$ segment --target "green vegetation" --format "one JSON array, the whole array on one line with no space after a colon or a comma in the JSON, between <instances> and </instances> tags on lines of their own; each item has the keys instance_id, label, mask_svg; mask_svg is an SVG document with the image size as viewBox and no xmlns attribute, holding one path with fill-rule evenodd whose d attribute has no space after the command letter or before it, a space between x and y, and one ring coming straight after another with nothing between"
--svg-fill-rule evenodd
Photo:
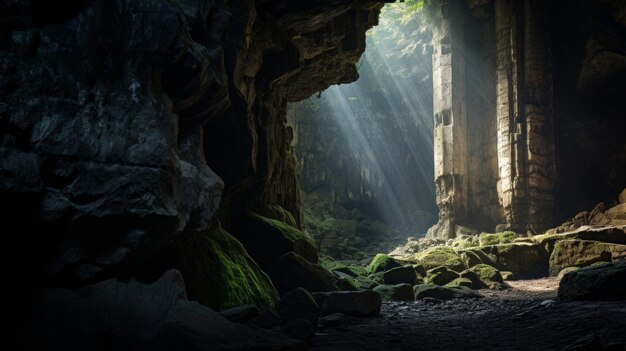
<instances>
[{"instance_id":1,"label":"green vegetation","mask_svg":"<svg viewBox=\"0 0 626 351\"><path fill-rule=\"evenodd\" d=\"M386 254L378 253L371 262L368 267L368 272L371 274L386 271L393 268L401 266L398 262Z\"/></svg>"},{"instance_id":2,"label":"green vegetation","mask_svg":"<svg viewBox=\"0 0 626 351\"><path fill-rule=\"evenodd\" d=\"M492 266L485 264L479 264L467 270L474 273L484 282L497 282L502 283L503 279L498 269L497 269Z\"/></svg>"},{"instance_id":3,"label":"green vegetation","mask_svg":"<svg viewBox=\"0 0 626 351\"><path fill-rule=\"evenodd\" d=\"M480 246L496 245L500 244L511 243L519 236L515 232L509 231L499 233L491 234L486 233L480 234L479 238L479 242Z\"/></svg>"},{"instance_id":4,"label":"green vegetation","mask_svg":"<svg viewBox=\"0 0 626 351\"><path fill-rule=\"evenodd\" d=\"M264 223L268 224L274 228L279 230L283 235L283 236L291 241L304 240L315 246L314 240L308 235L304 232L282 221L275 219L268 218L252 212L249 214L254 218Z\"/></svg>"},{"instance_id":5,"label":"green vegetation","mask_svg":"<svg viewBox=\"0 0 626 351\"><path fill-rule=\"evenodd\" d=\"M176 265L183 274L190 298L198 300L202 303L218 311L224 309L244 304L256 304L261 310L273 308L278 298L278 294L270 279L248 255L242 244L227 232L219 227L209 232L192 234L178 246L173 258L178 261Z\"/></svg>"}]
</instances>

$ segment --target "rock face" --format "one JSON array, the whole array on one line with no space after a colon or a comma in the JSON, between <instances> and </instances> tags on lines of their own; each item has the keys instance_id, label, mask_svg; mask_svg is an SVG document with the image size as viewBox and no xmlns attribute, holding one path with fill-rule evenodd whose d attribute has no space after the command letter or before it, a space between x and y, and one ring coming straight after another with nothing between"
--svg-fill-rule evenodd
<instances>
[{"instance_id":1,"label":"rock face","mask_svg":"<svg viewBox=\"0 0 626 351\"><path fill-rule=\"evenodd\" d=\"M626 259L626 245L612 244L586 240L564 240L557 242L550 258L550 275L557 276L562 269L575 266L580 267L584 267L597 262L607 262Z\"/></svg>"},{"instance_id":2,"label":"rock face","mask_svg":"<svg viewBox=\"0 0 626 351\"><path fill-rule=\"evenodd\" d=\"M622 260L618 262L602 264L584 268L565 274L560 283L558 294L559 298L564 299L585 300L626 299L626 260Z\"/></svg>"},{"instance_id":3,"label":"rock face","mask_svg":"<svg viewBox=\"0 0 626 351\"><path fill-rule=\"evenodd\" d=\"M456 2L452 1L434 2L433 60L435 177L439 222L429 230L427 237L445 239L456 236L456 227L460 225L493 231L496 226L522 233L540 233L554 225L555 221L613 196L626 187L626 151L621 131L626 128L623 117L626 57L621 49L626 43L623 34L623 6L615 2L560 1L557 6L548 6L545 1L534 0L519 2L495 1ZM623 210L611 213L613 221L621 221ZM598 215L596 221L607 221Z\"/></svg>"},{"instance_id":4,"label":"rock face","mask_svg":"<svg viewBox=\"0 0 626 351\"><path fill-rule=\"evenodd\" d=\"M365 47L365 31L376 23L382 2L337 0L311 3L254 1L74 1L52 6L44 1L4 1L0 6L0 220L9 246L27 250L32 261L11 273L18 287L12 300L22 302L31 286L43 282L75 288L122 275L127 276L157 277L171 267L179 266L187 277L191 295L216 308L240 299L250 292L260 305L270 305L275 298L272 284L249 257L236 240L263 228L243 220L251 212L302 230L296 161L290 143L293 132L285 125L286 102L301 100L331 84L350 82L359 77L355 66ZM235 238L203 239L196 249L185 248L184 263L169 256L174 250L220 227ZM303 241L294 240L288 251L297 253L313 266L317 261L317 250ZM233 278L240 271L249 285L242 290L230 283L207 287L208 283ZM212 263L227 270L211 278L204 269ZM278 262L282 257L254 256L254 260Z\"/></svg>"},{"instance_id":5,"label":"rock face","mask_svg":"<svg viewBox=\"0 0 626 351\"><path fill-rule=\"evenodd\" d=\"M136 281L122 282L116 279L104 281L75 290L60 288L46 288L38 292L30 328L34 333L20 343L34 348L80 350L92 348L95 342L116 350L153 350L186 349L207 350L211 349L260 347L297 349L301 344L279 334L257 330L231 322L216 312L198 303L187 300L183 281L179 271L167 271L156 283L147 284Z\"/></svg>"}]
</instances>

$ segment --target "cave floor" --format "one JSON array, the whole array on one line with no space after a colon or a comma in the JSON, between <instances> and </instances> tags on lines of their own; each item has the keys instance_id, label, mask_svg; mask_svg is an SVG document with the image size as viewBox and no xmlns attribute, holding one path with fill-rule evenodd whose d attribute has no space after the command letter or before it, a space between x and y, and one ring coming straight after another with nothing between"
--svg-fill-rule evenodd
<instances>
[{"instance_id":1,"label":"cave floor","mask_svg":"<svg viewBox=\"0 0 626 351\"><path fill-rule=\"evenodd\" d=\"M341 325L318 330L312 342L312 350L526 350L560 350L582 337L589 335L597 335L605 345L626 343L626 301L596 301L574 302L555 301L558 282L556 278L509 282L510 288L502 291L482 290L486 298L471 300L451 300L436 304L421 301L407 302L384 302L380 316L365 318L347 317Z\"/></svg>"}]
</instances>

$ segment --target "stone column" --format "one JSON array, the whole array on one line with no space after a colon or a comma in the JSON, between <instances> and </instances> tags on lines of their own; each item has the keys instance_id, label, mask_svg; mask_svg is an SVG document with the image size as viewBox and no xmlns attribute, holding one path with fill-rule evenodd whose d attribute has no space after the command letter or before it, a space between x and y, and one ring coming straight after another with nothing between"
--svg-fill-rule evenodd
<instances>
[{"instance_id":1,"label":"stone column","mask_svg":"<svg viewBox=\"0 0 626 351\"><path fill-rule=\"evenodd\" d=\"M553 220L555 208L554 192L556 177L555 152L554 145L554 121L552 105L552 88L550 50L550 29L547 11L550 1L544 0L525 0L524 5L524 97L523 105L524 119L526 125L526 164L528 216L526 224L532 232L542 232Z\"/></svg>"},{"instance_id":2,"label":"stone column","mask_svg":"<svg viewBox=\"0 0 626 351\"><path fill-rule=\"evenodd\" d=\"M526 218L524 202L525 195L525 130L521 112L520 95L520 83L521 66L519 54L521 50L520 31L521 6L519 1L513 0L496 0L495 4L496 46L496 102L498 165L499 174L498 191L500 201L503 208L507 227L517 230L519 225Z\"/></svg>"},{"instance_id":3,"label":"stone column","mask_svg":"<svg viewBox=\"0 0 626 351\"><path fill-rule=\"evenodd\" d=\"M467 215L467 133L466 86L464 51L464 29L463 2L455 0L442 0L436 3L439 17L433 35L433 96L435 125L434 130L434 146L436 201L439 208L439 222L428 231L427 237L445 239L455 237L455 224L459 221L463 221Z\"/></svg>"}]
</instances>

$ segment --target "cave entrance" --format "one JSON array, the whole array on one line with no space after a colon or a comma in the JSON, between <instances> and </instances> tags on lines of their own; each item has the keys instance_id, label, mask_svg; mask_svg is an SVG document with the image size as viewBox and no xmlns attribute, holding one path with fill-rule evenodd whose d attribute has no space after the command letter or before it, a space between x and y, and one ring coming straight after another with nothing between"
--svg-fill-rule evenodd
<instances>
[{"instance_id":1,"label":"cave entrance","mask_svg":"<svg viewBox=\"0 0 626 351\"><path fill-rule=\"evenodd\" d=\"M422 236L437 220L434 185L432 48L431 44L432 34L422 0L405 3L390 3L382 9L378 25L367 32L366 49L357 66L360 78L351 84L335 85L302 102L290 104L288 108L288 120L294 131L294 145L299 166L305 222L308 230L317 238L322 253L338 258L358 258L361 253L385 252L406 241L406 236Z\"/></svg>"}]
</instances>

